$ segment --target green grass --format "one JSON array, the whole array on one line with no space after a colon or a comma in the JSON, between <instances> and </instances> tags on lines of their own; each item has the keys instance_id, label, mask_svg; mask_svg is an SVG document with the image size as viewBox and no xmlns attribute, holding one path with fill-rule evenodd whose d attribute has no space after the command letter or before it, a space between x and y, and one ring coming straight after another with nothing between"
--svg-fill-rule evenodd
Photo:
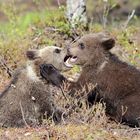
<instances>
[{"instance_id":1,"label":"green grass","mask_svg":"<svg viewBox=\"0 0 140 140\"><path fill-rule=\"evenodd\" d=\"M19 16L12 14L16 17L11 19L18 19L14 21L9 20L9 22L4 23L0 23L0 52L2 57L4 57L7 62L8 65L13 69L19 64L23 61L23 63L25 59L24 57L25 51L29 48L33 48L33 47L37 48L40 45L54 45L56 42L52 38L50 34L46 35L45 30L46 27L57 29L59 33L68 34L70 33L70 29L69 25L66 20L64 12L64 8L58 8L60 9L55 9L50 11L46 9L41 11L35 12L29 12L24 15ZM38 40L36 41L33 40ZM0 72L1 74L1 69Z\"/></svg>"},{"instance_id":2,"label":"green grass","mask_svg":"<svg viewBox=\"0 0 140 140\"><path fill-rule=\"evenodd\" d=\"M65 32L69 31L69 25L68 25L64 15L64 10L62 9L57 9L50 11L46 9L47 10L45 10L38 12L30 12L23 16L17 18L17 22L16 20L15 23L11 22L5 23L0 23L0 28L1 32L2 32L7 35L14 36L18 36L16 35L22 36L26 35L27 32L29 28L33 26L37 27L52 26L56 28L61 29L59 30Z\"/></svg>"}]
</instances>

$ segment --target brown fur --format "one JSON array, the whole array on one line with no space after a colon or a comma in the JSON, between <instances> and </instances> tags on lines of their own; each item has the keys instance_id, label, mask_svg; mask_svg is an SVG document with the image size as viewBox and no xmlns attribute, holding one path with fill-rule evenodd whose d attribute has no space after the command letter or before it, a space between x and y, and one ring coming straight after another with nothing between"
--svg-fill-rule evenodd
<instances>
[{"instance_id":1,"label":"brown fur","mask_svg":"<svg viewBox=\"0 0 140 140\"><path fill-rule=\"evenodd\" d=\"M82 37L77 41L69 48L68 49L68 54L73 56L77 56L77 60L74 64L82 65L82 69L83 69L80 77L75 85L76 89L81 87L86 84L90 83L97 84L96 93L98 92L100 99L103 98L103 99L106 103L107 112L111 117L120 122L124 122L129 125L132 126L140 126L140 75L140 71L138 70L134 67L126 63L121 61L114 55L109 52L110 49L114 46L115 42L115 40L108 35L107 35L103 33L97 33L95 34L89 34ZM96 99L91 96L91 93L89 97L88 97L91 102L92 99ZM81 48L81 44L82 42L82 46L84 45L85 46Z\"/></svg>"},{"instance_id":2,"label":"brown fur","mask_svg":"<svg viewBox=\"0 0 140 140\"><path fill-rule=\"evenodd\" d=\"M0 96L0 126L3 127L20 127L25 125L31 125L29 126L36 125L42 123L42 116L43 118L46 113L47 117L52 117L56 123L60 121L62 112L56 108L56 107L51 94L50 83L45 84L41 78L40 80L40 65L43 64L51 63L56 66L56 68L60 70L65 69L64 67L63 69L63 64L59 62L59 60L63 62L65 54L61 50L60 48L52 46L47 48L42 49L40 54L40 50L28 51L27 54L28 59L27 66L19 70L15 75L9 86L8 86ZM55 76L56 81L58 77L58 82L56 82L59 86L60 76L58 72ZM51 77L47 77L50 78L51 80Z\"/></svg>"},{"instance_id":3,"label":"brown fur","mask_svg":"<svg viewBox=\"0 0 140 140\"><path fill-rule=\"evenodd\" d=\"M16 79L13 80L7 91L3 92L0 98L0 124L2 127L6 127L21 126L25 125L25 121L29 125L35 125L41 123L41 117L45 114L43 113L47 112L48 116L52 115L53 111L56 111L56 108L54 106L51 95L49 91L49 85L45 85L43 82L39 81L35 82L31 80L29 80L25 73L27 72L25 71L27 70L23 69ZM24 116L22 113L23 110Z\"/></svg>"}]
</instances>

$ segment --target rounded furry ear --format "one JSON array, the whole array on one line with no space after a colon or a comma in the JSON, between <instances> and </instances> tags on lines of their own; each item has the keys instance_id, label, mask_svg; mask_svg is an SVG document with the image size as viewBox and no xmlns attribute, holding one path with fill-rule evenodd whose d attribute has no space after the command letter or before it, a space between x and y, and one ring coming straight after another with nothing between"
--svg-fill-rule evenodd
<instances>
[{"instance_id":1,"label":"rounded furry ear","mask_svg":"<svg viewBox=\"0 0 140 140\"><path fill-rule=\"evenodd\" d=\"M26 52L26 56L29 60L33 60L39 57L38 56L37 50L30 50Z\"/></svg>"},{"instance_id":2,"label":"rounded furry ear","mask_svg":"<svg viewBox=\"0 0 140 140\"><path fill-rule=\"evenodd\" d=\"M114 38L103 38L102 41L102 46L103 46L105 50L109 50L115 46L115 42Z\"/></svg>"}]
</instances>

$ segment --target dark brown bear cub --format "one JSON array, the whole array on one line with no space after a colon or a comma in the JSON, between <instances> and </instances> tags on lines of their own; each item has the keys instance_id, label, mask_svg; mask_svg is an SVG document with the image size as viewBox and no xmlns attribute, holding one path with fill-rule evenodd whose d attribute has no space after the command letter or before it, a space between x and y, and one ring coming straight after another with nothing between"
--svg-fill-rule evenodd
<instances>
[{"instance_id":1,"label":"dark brown bear cub","mask_svg":"<svg viewBox=\"0 0 140 140\"><path fill-rule=\"evenodd\" d=\"M123 123L127 124L134 127L136 126L140 126L140 71L138 70L134 67L126 63L121 61L114 55L109 51L111 48L115 46L115 40L108 35L104 33L94 33L96 34L91 34L85 35L78 40L74 43L68 48L68 53L69 57L66 61L65 64L73 65L74 64L81 65L82 67L82 73L75 86L77 88L81 87L87 83L92 83L95 85L97 85L96 92L94 90L93 94L98 92L99 97L103 99L105 101L106 105L106 112L113 118L117 121ZM94 98L90 95L91 96L88 97L91 103Z\"/></svg>"}]
</instances>

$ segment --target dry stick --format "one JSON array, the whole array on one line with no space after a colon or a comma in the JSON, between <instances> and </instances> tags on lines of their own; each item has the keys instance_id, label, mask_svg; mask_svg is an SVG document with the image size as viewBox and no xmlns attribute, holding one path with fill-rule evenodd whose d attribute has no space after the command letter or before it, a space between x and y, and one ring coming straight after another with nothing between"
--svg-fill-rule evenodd
<instances>
[{"instance_id":1,"label":"dry stick","mask_svg":"<svg viewBox=\"0 0 140 140\"><path fill-rule=\"evenodd\" d=\"M28 129L29 127L30 129L30 127L27 123L25 119L24 112L21 104L21 100L19 103L22 115L22 118L24 122Z\"/></svg>"},{"instance_id":2,"label":"dry stick","mask_svg":"<svg viewBox=\"0 0 140 140\"><path fill-rule=\"evenodd\" d=\"M51 31L55 32L58 31L62 31L60 29L52 27L46 27L45 30L47 31Z\"/></svg>"},{"instance_id":3,"label":"dry stick","mask_svg":"<svg viewBox=\"0 0 140 140\"><path fill-rule=\"evenodd\" d=\"M65 87L67 83L63 82L64 86L64 88L63 88L63 84L61 87L60 85L60 89L62 93L62 94L66 100L67 102L68 100L63 89L64 89Z\"/></svg>"},{"instance_id":4,"label":"dry stick","mask_svg":"<svg viewBox=\"0 0 140 140\"><path fill-rule=\"evenodd\" d=\"M69 44L71 45L79 39L81 37L76 37L78 38L74 38L76 39L74 40Z\"/></svg>"},{"instance_id":5,"label":"dry stick","mask_svg":"<svg viewBox=\"0 0 140 140\"><path fill-rule=\"evenodd\" d=\"M123 107L121 107L122 111L122 115L123 117L126 113L128 109L128 107L121 106Z\"/></svg>"},{"instance_id":6,"label":"dry stick","mask_svg":"<svg viewBox=\"0 0 140 140\"><path fill-rule=\"evenodd\" d=\"M122 109L121 116L121 123L122 121L123 118L122 118L126 113L128 109L127 107L121 106L121 111Z\"/></svg>"},{"instance_id":7,"label":"dry stick","mask_svg":"<svg viewBox=\"0 0 140 140\"><path fill-rule=\"evenodd\" d=\"M129 15L127 20L124 24L123 30L124 29L125 30L128 24L133 17L135 13L135 10L132 10L132 13Z\"/></svg>"},{"instance_id":8,"label":"dry stick","mask_svg":"<svg viewBox=\"0 0 140 140\"><path fill-rule=\"evenodd\" d=\"M62 86L61 88L60 86L60 88L62 92L62 94L66 100L68 100L65 94L64 93Z\"/></svg>"}]
</instances>

